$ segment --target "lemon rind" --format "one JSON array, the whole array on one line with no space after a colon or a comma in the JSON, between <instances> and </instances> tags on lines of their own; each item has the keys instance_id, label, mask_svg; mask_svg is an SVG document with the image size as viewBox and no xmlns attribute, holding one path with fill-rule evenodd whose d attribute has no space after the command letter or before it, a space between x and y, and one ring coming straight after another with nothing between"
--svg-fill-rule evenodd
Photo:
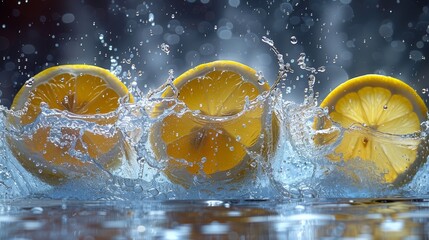
<instances>
[{"instance_id":1,"label":"lemon rind","mask_svg":"<svg viewBox=\"0 0 429 240\"><path fill-rule=\"evenodd\" d=\"M202 64L188 70L183 73L173 81L173 85L178 89L179 89L189 81L202 76L206 75L214 70L231 71L240 73L241 76L243 76L243 80L249 82L253 83L258 89L261 93L270 89L269 84L265 82L263 85L258 84L257 79L257 74L256 70L244 64L235 61L229 60L219 60L211 62ZM171 89L167 89L160 97L168 97L173 96L173 92Z\"/></svg>"},{"instance_id":2,"label":"lemon rind","mask_svg":"<svg viewBox=\"0 0 429 240\"><path fill-rule=\"evenodd\" d=\"M34 89L38 86L47 82L53 77L63 73L70 73L75 75L86 74L95 76L104 79L107 84L113 89L118 92L119 95L122 96L128 95L130 99L129 100L130 104L134 102L134 97L129 93L128 89L123 82L120 81L119 78L112 73L108 70L97 66L81 64L69 64L65 65L61 65L48 68L44 70L32 77L33 82L30 87L23 86L18 92L14 98L13 103L12 101L11 109L16 110L22 109L32 89Z\"/></svg>"},{"instance_id":3,"label":"lemon rind","mask_svg":"<svg viewBox=\"0 0 429 240\"><path fill-rule=\"evenodd\" d=\"M359 89L365 86L376 87L380 87L388 89L393 94L399 94L404 96L409 99L413 106L413 107L417 113L420 120L423 121L427 119L427 114L428 110L426 105L422 99L413 88L406 83L400 80L393 77L375 74L366 74L368 75L359 76L346 81L341 84L331 91L320 104L322 108L330 106L348 93L355 92ZM327 109L331 112L333 109Z\"/></svg>"}]
</instances>

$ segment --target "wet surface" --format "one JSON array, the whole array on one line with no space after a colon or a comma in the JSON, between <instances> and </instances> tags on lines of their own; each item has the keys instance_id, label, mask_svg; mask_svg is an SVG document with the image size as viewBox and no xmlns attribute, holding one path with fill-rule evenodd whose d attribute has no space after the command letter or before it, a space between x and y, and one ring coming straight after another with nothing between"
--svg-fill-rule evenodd
<instances>
[{"instance_id":1,"label":"wet surface","mask_svg":"<svg viewBox=\"0 0 429 240\"><path fill-rule=\"evenodd\" d=\"M27 200L4 201L0 202L0 239L358 239L427 239L429 224L429 201L425 198L389 198L387 199L330 199L285 201L263 200L227 200L169 201L88 201L44 200L39 199Z\"/></svg>"}]
</instances>

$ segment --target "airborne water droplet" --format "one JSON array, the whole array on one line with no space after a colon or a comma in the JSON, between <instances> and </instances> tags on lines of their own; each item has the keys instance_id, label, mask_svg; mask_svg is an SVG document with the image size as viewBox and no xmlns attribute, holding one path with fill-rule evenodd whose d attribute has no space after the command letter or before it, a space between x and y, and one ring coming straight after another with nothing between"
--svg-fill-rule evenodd
<instances>
[{"instance_id":1,"label":"airborne water droplet","mask_svg":"<svg viewBox=\"0 0 429 240\"><path fill-rule=\"evenodd\" d=\"M153 22L154 20L154 14L153 13L149 13L148 20L149 22Z\"/></svg>"},{"instance_id":2,"label":"airborne water droplet","mask_svg":"<svg viewBox=\"0 0 429 240\"><path fill-rule=\"evenodd\" d=\"M296 37L294 36L292 36L290 40L291 40L291 43L295 45L296 43L297 45L297 41L298 42Z\"/></svg>"},{"instance_id":3,"label":"airborne water droplet","mask_svg":"<svg viewBox=\"0 0 429 240\"><path fill-rule=\"evenodd\" d=\"M31 88L33 86L34 82L34 78L32 78L28 79L25 83L25 86Z\"/></svg>"},{"instance_id":4,"label":"airborne water droplet","mask_svg":"<svg viewBox=\"0 0 429 240\"><path fill-rule=\"evenodd\" d=\"M325 72L326 70L325 66L321 66L316 70L319 72Z\"/></svg>"},{"instance_id":5,"label":"airborne water droplet","mask_svg":"<svg viewBox=\"0 0 429 240\"><path fill-rule=\"evenodd\" d=\"M263 36L262 39L262 41L272 47L273 45L274 47L274 41L265 36Z\"/></svg>"},{"instance_id":6,"label":"airborne water droplet","mask_svg":"<svg viewBox=\"0 0 429 240\"><path fill-rule=\"evenodd\" d=\"M160 46L162 51L166 53L168 55L170 52L170 46L168 44L164 43L163 42Z\"/></svg>"}]
</instances>

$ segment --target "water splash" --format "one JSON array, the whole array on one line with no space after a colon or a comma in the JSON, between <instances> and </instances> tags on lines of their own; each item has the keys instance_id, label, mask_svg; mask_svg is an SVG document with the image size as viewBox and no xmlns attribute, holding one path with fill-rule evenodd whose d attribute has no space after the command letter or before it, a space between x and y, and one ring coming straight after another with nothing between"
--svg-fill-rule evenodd
<instances>
[{"instance_id":1,"label":"water splash","mask_svg":"<svg viewBox=\"0 0 429 240\"><path fill-rule=\"evenodd\" d=\"M405 194L422 189L421 177L403 176L410 181L401 187L396 184L384 183L384 173L378 172L376 166L359 159L344 161L331 161L327 156L333 152L347 133L356 131L370 135L374 135L379 141L396 143L398 148L415 148L417 142L427 142L427 129L424 121L421 133L409 135L394 135L378 132L366 126L354 126L350 128L344 128L330 119L328 109L318 108L318 101L319 93L314 90L317 80L317 74L326 72L325 66L314 67L308 66L308 56L304 53L300 53L297 59L289 63L285 62L283 56L275 46L273 40L263 36L262 41L270 46L277 58L279 67L277 79L274 84L272 91L279 90L279 84L294 73L294 69L298 69L307 73L308 84L304 91L304 99L302 103L280 100L274 109L278 114L282 127L282 139L277 150L271 160L270 177L273 184L283 196L295 198L316 197L376 197L400 194ZM317 143L320 136L335 136L329 143L319 144ZM424 175L427 163L418 170L417 175ZM317 128L317 122L323 120L327 126L321 128ZM291 87L286 86L286 95ZM302 79L302 75L296 79Z\"/></svg>"},{"instance_id":2,"label":"water splash","mask_svg":"<svg viewBox=\"0 0 429 240\"><path fill-rule=\"evenodd\" d=\"M173 115L180 117L189 114L203 121L222 121L229 120L205 116L198 111L192 111L182 102L177 100L178 90L173 83L176 74L170 68L166 81L158 88L149 90L146 95L139 87L140 70L133 65L132 58L120 60L116 57L110 57L111 71L116 75L130 81L129 88L136 101L131 104L123 98L117 111L107 114L97 114L89 117L72 115L68 112L51 109L46 105L41 105L42 111L33 124L22 127L8 124L10 118L19 118L24 111L12 111L0 106L0 132L2 140L10 137L19 140L29 138L42 128L49 128L49 141L59 146L73 146L82 141L83 134L82 129L88 132L109 137L119 134L123 142L133 149L133 154L125 156L123 167L115 170L106 169L84 149L70 148L67 153L90 164L95 168L102 170L96 178L89 176L75 179L60 186L53 187L46 184L27 172L13 155L8 142L0 142L0 196L7 198L23 197L28 195L57 198L98 199L139 199L150 198L161 199L222 198L274 198L281 197L298 198L363 196L368 197L399 194L424 194L429 190L424 180L428 178L427 171L428 167L425 163L416 174L416 178L400 188L378 183L382 176L374 170L374 166L357 160L333 162L325 157L335 149L344 134L355 129L344 129L330 119L327 109L318 107L318 94L315 90L317 81L326 70L324 66L316 67L308 66L308 56L302 52L294 61L286 62L283 55L275 46L271 39L263 36L262 41L269 45L270 49L276 56L279 69L271 90L252 101L247 100L242 111L234 117L238 117L263 105L268 107L270 117L275 115L279 123L279 138L277 146L269 152L269 161L264 161L259 152L249 150L247 153L257 160L248 164L256 170L252 179L244 185L240 182L225 182L210 178L202 173L188 180L193 183L190 188L184 190L183 186L173 183L164 173L167 163L170 159L157 160L150 137L155 125L160 124L167 117ZM281 83L298 71L304 71L306 75L307 83L302 102L285 101L280 90ZM419 136L393 136L375 132L363 125L359 131L375 134L387 141L395 141L405 143L410 139L427 141L429 123L425 122L421 124L424 131ZM326 135L333 134L337 138L328 144L319 145L314 142L319 134ZM315 128L316 119L323 119L331 124L329 128ZM267 80L262 72L257 72L257 77L260 84L265 84ZM107 120L115 119L113 124L97 124L98 119ZM76 130L78 134L69 134L62 132L64 128ZM172 96L167 98L163 97L165 91L172 91ZM33 83L31 79L26 82L26 87L32 87ZM262 138L272 141L272 137L262 134ZM226 172L225 176L235 175L235 172ZM200 164L200 169L206 163L203 159ZM353 177L345 173L355 171ZM123 70L123 66L130 66L129 70ZM170 107L160 108L160 103ZM235 140L240 141L242 136L237 136ZM104 42L104 36L100 35L100 40ZM168 54L169 48L162 50ZM268 128L274 127L267 123Z\"/></svg>"}]
</instances>

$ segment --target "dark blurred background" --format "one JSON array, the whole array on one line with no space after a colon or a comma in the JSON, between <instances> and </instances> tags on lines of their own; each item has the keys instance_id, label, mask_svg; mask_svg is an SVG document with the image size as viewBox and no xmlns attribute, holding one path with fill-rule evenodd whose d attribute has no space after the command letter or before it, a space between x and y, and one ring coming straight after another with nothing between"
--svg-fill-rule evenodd
<instances>
[{"instance_id":1,"label":"dark blurred background","mask_svg":"<svg viewBox=\"0 0 429 240\"><path fill-rule=\"evenodd\" d=\"M275 79L278 67L276 57L267 45L261 41L263 36L269 37L295 70L284 83L285 98L298 102L302 101L309 73L299 69L296 63L300 53L306 53L306 65L317 68L324 66L326 71L317 73L316 89L323 98L334 87L349 78L368 73L387 74L401 79L413 86L427 101L429 84L429 1L387 0L276 0L258 1L236 0L159 0L147 1L125 0L107 0L103 1L89 0L64 1L52 0L0 0L0 104L10 106L13 97L26 80L47 67L60 64L81 63L98 65L113 71L126 83L136 81L144 92L156 87L167 79L169 69L173 69L175 76L198 64L219 59L237 60L262 72L271 84Z\"/></svg>"}]
</instances>

